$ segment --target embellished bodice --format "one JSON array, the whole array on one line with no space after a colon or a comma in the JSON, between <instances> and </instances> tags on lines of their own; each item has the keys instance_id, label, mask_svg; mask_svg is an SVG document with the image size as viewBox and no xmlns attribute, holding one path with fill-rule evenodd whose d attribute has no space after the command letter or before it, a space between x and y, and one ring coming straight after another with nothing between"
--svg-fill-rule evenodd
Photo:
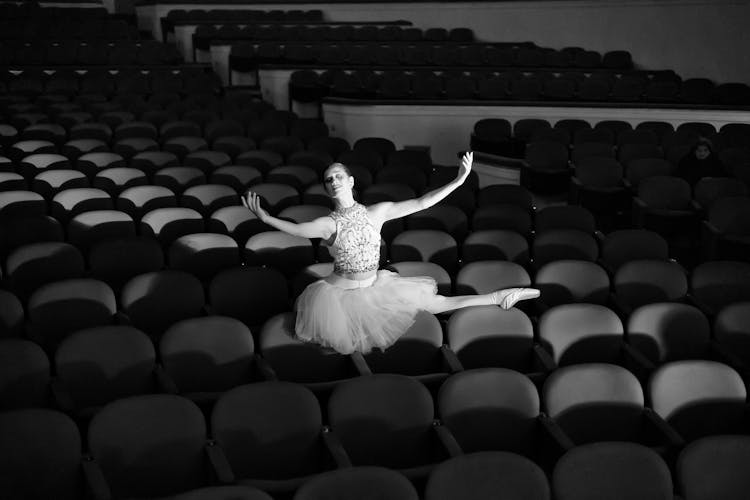
<instances>
[{"instance_id":1,"label":"embellished bodice","mask_svg":"<svg viewBox=\"0 0 750 500\"><path fill-rule=\"evenodd\" d=\"M360 273L377 270L379 266L381 237L379 233L370 221L366 207L356 202L353 206L333 211L330 215L336 223L336 237L330 248L334 261L334 272L338 274Z\"/></svg>"}]
</instances>

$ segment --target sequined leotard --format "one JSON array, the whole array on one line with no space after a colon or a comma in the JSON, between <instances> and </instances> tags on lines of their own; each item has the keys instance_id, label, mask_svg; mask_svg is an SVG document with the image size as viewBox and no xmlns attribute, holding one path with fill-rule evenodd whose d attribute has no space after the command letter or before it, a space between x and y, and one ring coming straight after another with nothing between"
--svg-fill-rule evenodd
<instances>
[{"instance_id":1,"label":"sequined leotard","mask_svg":"<svg viewBox=\"0 0 750 500\"><path fill-rule=\"evenodd\" d=\"M381 236L369 218L367 208L357 203L353 206L330 213L336 224L336 237L329 247L333 260L334 273L327 278L319 280L309 285L297 299L295 330L297 337L304 341L318 343L344 354L356 351L366 353L374 349L385 349L403 335L414 322L417 313L431 303L437 292L435 280L427 277L402 277L390 270L378 270L379 264ZM363 279L347 277L363 273L371 276Z\"/></svg>"},{"instance_id":2,"label":"sequined leotard","mask_svg":"<svg viewBox=\"0 0 750 500\"><path fill-rule=\"evenodd\" d=\"M336 238L329 248L334 259L334 273L341 274L359 273L377 270L379 265L381 236L370 221L366 207L356 202L353 206L333 211L330 215L336 223Z\"/></svg>"}]
</instances>

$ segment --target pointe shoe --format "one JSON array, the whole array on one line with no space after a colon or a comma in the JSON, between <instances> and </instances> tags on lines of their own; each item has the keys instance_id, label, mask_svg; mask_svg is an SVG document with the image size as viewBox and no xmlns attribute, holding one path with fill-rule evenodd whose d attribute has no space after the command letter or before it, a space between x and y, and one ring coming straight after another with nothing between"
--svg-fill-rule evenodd
<instances>
[{"instance_id":1,"label":"pointe shoe","mask_svg":"<svg viewBox=\"0 0 750 500\"><path fill-rule=\"evenodd\" d=\"M494 303L500 306L501 308L506 310L511 308L518 302L522 300L534 299L540 296L540 292L538 289L530 288L511 288L494 291L492 295Z\"/></svg>"}]
</instances>

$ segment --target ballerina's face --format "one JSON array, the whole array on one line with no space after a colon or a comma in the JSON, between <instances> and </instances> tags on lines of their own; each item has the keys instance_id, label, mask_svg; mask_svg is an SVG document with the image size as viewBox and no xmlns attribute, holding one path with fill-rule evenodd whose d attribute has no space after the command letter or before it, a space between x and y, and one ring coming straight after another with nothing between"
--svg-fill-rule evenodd
<instances>
[{"instance_id":1,"label":"ballerina's face","mask_svg":"<svg viewBox=\"0 0 750 500\"><path fill-rule=\"evenodd\" d=\"M354 179L343 165L339 164L334 164L325 171L323 180L326 191L332 198L340 198L346 196L351 196L354 183Z\"/></svg>"}]
</instances>

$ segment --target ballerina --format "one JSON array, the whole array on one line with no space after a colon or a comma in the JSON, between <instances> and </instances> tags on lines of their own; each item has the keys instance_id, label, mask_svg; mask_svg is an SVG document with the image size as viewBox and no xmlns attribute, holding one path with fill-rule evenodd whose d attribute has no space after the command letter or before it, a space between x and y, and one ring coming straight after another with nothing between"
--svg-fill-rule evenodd
<instances>
[{"instance_id":1,"label":"ballerina","mask_svg":"<svg viewBox=\"0 0 750 500\"><path fill-rule=\"evenodd\" d=\"M531 288L508 288L486 294L453 296L438 295L436 281L430 277L403 277L394 272L379 269L381 236L380 231L384 223L429 208L442 200L461 185L470 173L473 161L473 152L464 155L454 180L417 198L396 202L380 202L366 207L354 200L353 191L355 180L348 168L340 163L332 163L324 173L324 185L336 208L328 215L305 223L294 223L271 216L261 206L260 197L250 190L242 199L243 204L261 221L280 231L305 238L319 238L329 249L333 258L333 272L327 277L310 284L296 300L295 334L301 340L316 343L344 354L356 351L366 353L375 348L384 350L402 336L414 322L418 311L423 310L435 314L467 307L494 304L508 310L519 301L539 297L539 290Z\"/></svg>"}]
</instances>

